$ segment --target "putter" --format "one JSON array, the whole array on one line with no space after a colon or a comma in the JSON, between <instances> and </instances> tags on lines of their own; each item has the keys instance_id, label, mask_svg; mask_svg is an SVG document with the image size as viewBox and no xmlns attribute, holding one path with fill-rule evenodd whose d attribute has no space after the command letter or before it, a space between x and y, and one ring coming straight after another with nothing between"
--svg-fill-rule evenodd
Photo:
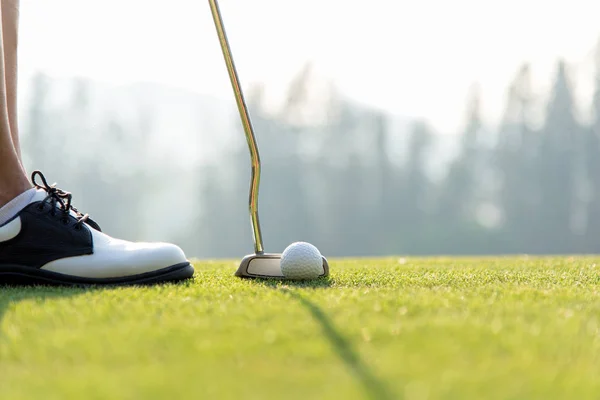
<instances>
[{"instance_id":1,"label":"putter","mask_svg":"<svg viewBox=\"0 0 600 400\"><path fill-rule=\"evenodd\" d=\"M235 275L239 277L250 278L284 278L280 266L281 254L271 253L265 253L263 243L258 212L258 196L260 180L261 165L257 142L241 86L230 48L221 14L217 0L209 0L210 7L231 83L250 152L251 162L251 179L249 197L249 205L255 253L244 257ZM321 276L329 276L329 266L327 260L323 256L323 272Z\"/></svg>"}]
</instances>

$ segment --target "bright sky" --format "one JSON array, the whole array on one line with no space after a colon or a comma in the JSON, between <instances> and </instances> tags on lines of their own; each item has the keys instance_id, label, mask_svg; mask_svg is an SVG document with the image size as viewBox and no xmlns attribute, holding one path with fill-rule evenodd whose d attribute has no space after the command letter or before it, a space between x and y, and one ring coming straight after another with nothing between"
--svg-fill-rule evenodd
<instances>
[{"instance_id":1,"label":"bright sky","mask_svg":"<svg viewBox=\"0 0 600 400\"><path fill-rule=\"evenodd\" d=\"M592 73L593 47L600 36L600 2L587 0L507 0L501 1L449 0L221 0L220 5L242 82L263 81L275 97L306 60L312 60L320 71L333 79L341 90L353 98L400 115L425 116L438 130L452 131L461 125L468 88L476 79L482 87L485 115L492 123L502 111L506 86L522 61L531 61L538 89L545 90L559 56L564 56L572 66L580 100L586 106L591 92L590 78ZM84 76L111 83L159 82L231 99L232 95L207 0L22 0L21 19L20 67L23 78L39 69L57 77Z\"/></svg>"}]
</instances>

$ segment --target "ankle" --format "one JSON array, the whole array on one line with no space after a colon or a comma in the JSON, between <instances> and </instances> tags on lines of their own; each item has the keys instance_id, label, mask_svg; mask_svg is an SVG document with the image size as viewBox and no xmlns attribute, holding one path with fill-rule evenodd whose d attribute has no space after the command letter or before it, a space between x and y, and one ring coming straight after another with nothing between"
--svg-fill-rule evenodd
<instances>
[{"instance_id":1,"label":"ankle","mask_svg":"<svg viewBox=\"0 0 600 400\"><path fill-rule=\"evenodd\" d=\"M21 194L32 188L31 183L24 177L19 179L15 179L14 182L9 182L5 185L0 182L0 207L2 207Z\"/></svg>"}]
</instances>

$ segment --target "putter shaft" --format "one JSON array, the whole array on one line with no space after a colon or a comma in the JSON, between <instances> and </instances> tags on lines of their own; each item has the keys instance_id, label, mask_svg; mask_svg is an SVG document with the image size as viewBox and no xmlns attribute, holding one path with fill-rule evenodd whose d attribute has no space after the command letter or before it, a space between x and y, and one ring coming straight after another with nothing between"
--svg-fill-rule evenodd
<instances>
[{"instance_id":1,"label":"putter shaft","mask_svg":"<svg viewBox=\"0 0 600 400\"><path fill-rule=\"evenodd\" d=\"M256 254L260 254L264 253L262 237L258 213L258 195L260 180L260 174L261 166L257 143L247 107L235 65L230 48L221 14L217 0L209 0L212 14L230 79L242 123L250 152L252 171L249 198L249 208L251 219L255 249Z\"/></svg>"}]
</instances>

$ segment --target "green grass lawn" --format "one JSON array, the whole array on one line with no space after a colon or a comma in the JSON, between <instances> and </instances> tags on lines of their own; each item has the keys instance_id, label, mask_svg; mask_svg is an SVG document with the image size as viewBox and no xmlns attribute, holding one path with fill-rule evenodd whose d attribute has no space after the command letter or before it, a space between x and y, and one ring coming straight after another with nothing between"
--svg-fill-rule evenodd
<instances>
[{"instance_id":1,"label":"green grass lawn","mask_svg":"<svg viewBox=\"0 0 600 400\"><path fill-rule=\"evenodd\" d=\"M197 262L195 280L176 285L98 289L32 288L0 288L0 399L442 399L597 399L600 395L600 257L522 258L471 258L331 260L332 277L309 283L241 280L232 276L238 262Z\"/></svg>"}]
</instances>

